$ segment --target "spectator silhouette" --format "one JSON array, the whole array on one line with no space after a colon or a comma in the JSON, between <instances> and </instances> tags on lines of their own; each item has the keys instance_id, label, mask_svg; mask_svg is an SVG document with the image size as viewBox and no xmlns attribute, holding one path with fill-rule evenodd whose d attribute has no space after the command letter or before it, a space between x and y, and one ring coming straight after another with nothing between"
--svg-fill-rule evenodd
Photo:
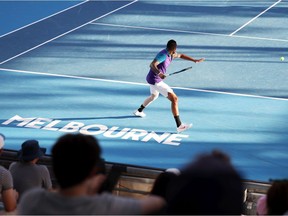
<instances>
[{"instance_id":1,"label":"spectator silhouette","mask_svg":"<svg viewBox=\"0 0 288 216\"><path fill-rule=\"evenodd\" d=\"M168 194L167 194L169 186L170 186L171 182L176 179L177 176L180 175L180 170L179 170L175 168L170 168L166 170L158 175L154 182L153 186L150 192L150 194L155 195L157 195L163 198L167 203L168 198ZM164 207L154 214L161 214L159 215L165 214L167 206L165 205Z\"/></svg>"},{"instance_id":2,"label":"spectator silhouette","mask_svg":"<svg viewBox=\"0 0 288 216\"><path fill-rule=\"evenodd\" d=\"M118 196L104 192L100 194L98 191L105 179L103 172L103 166L101 160L101 149L96 138L87 135L77 134L66 134L58 139L52 149L52 159L53 169L59 188L56 192L51 192L41 189L34 189L24 194L20 201L18 210L20 214L40 214L38 215L49 214L85 215L96 214L139 214L152 213L162 207L165 203L162 198L154 196L148 196L142 199L136 199Z\"/></svg>"},{"instance_id":3,"label":"spectator silhouette","mask_svg":"<svg viewBox=\"0 0 288 216\"><path fill-rule=\"evenodd\" d=\"M230 158L222 152L218 151L210 154L199 156L197 159L182 170L180 175L173 181L169 187L168 196L167 210L166 214L171 214L176 215L180 214L201 215L241 215L242 211L243 195L243 188L241 176L230 163Z\"/></svg>"},{"instance_id":4,"label":"spectator silhouette","mask_svg":"<svg viewBox=\"0 0 288 216\"><path fill-rule=\"evenodd\" d=\"M170 183L179 175L180 175L180 171L178 169L174 168L170 168L159 174L157 178L156 178L150 193L156 195L163 197L166 201L167 199L167 190L168 188Z\"/></svg>"},{"instance_id":5,"label":"spectator silhouette","mask_svg":"<svg viewBox=\"0 0 288 216\"><path fill-rule=\"evenodd\" d=\"M19 193L20 198L26 191L36 187L48 189L52 189L51 177L47 167L44 165L38 165L37 163L39 159L43 156L46 151L45 147L41 149L37 140L26 140L22 145L18 153L19 162L14 162L10 164L9 169L12 175L13 179L14 187Z\"/></svg>"},{"instance_id":6,"label":"spectator silhouette","mask_svg":"<svg viewBox=\"0 0 288 216\"><path fill-rule=\"evenodd\" d=\"M0 176L1 176L0 180L0 184L1 200L3 204L4 210L7 212L11 212L15 210L16 210L17 204L18 194L13 188L13 182L11 174L7 169L2 166L0 166ZM5 136L2 134L0 134L0 155L3 151L3 149L5 142Z\"/></svg>"},{"instance_id":7,"label":"spectator silhouette","mask_svg":"<svg viewBox=\"0 0 288 216\"><path fill-rule=\"evenodd\" d=\"M285 179L281 180L274 180L271 186L268 190L267 195L267 207L268 215L285 215L288 210L288 179Z\"/></svg>"}]
</instances>

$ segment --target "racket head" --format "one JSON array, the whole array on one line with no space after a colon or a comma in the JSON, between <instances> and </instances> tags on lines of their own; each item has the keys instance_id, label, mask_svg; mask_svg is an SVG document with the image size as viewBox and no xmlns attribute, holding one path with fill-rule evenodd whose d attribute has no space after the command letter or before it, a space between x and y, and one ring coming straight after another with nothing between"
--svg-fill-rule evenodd
<instances>
[{"instance_id":1,"label":"racket head","mask_svg":"<svg viewBox=\"0 0 288 216\"><path fill-rule=\"evenodd\" d=\"M169 74L166 75L169 76L176 74L181 73L188 70L192 69L192 66L185 68L181 70L173 72Z\"/></svg>"}]
</instances>

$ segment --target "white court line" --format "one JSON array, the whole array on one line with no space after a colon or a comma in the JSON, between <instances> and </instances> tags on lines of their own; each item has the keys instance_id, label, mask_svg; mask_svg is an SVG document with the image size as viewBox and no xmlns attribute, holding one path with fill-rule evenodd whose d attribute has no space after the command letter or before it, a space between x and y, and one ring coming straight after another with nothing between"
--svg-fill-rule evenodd
<instances>
[{"instance_id":1,"label":"white court line","mask_svg":"<svg viewBox=\"0 0 288 216\"><path fill-rule=\"evenodd\" d=\"M199 32L195 31L179 30L172 29L158 28L151 27L137 26L123 25L119 24L103 23L93 23L93 22L89 24L96 25L100 25L107 26L118 27L127 28L138 29L149 30L160 31L173 32L182 33L199 34L205 35L220 36L224 36L228 37L229 35L213 33Z\"/></svg>"},{"instance_id":2,"label":"white court line","mask_svg":"<svg viewBox=\"0 0 288 216\"><path fill-rule=\"evenodd\" d=\"M58 12L48 16L37 21L31 23L22 27L12 31L0 36L0 40L3 37L18 31L20 30L28 27L44 20L50 18L66 11L78 6L83 4L87 2L88 1L90 0L84 0L86 1L82 2L70 7Z\"/></svg>"},{"instance_id":3,"label":"white court line","mask_svg":"<svg viewBox=\"0 0 288 216\"><path fill-rule=\"evenodd\" d=\"M66 75L49 73L41 72L29 71L12 69L0 68L0 71L6 71L18 73L31 74L56 77L68 78L86 80L98 81L114 83L129 84L134 85L149 86L149 84L145 83L132 82L126 81L113 80L105 79L98 78L86 77L71 75ZM284 101L288 101L288 99L284 98L271 97L265 96L253 95L236 93L217 91L211 90L199 89L183 87L173 87L175 86L171 87L174 89L178 89L185 90L202 92L220 94L229 95L245 97L259 98L264 99L277 100Z\"/></svg>"},{"instance_id":4,"label":"white court line","mask_svg":"<svg viewBox=\"0 0 288 216\"><path fill-rule=\"evenodd\" d=\"M5 60L6 61L0 62L0 65L5 63L20 56L33 50L50 42L63 36L72 32L89 24L94 21L98 20L111 14L128 6L138 1L139 0L135 0L131 2L114 10L107 13L90 21L79 26L75 28L57 36L36 46L29 49L21 53L10 58Z\"/></svg>"},{"instance_id":5,"label":"white court line","mask_svg":"<svg viewBox=\"0 0 288 216\"><path fill-rule=\"evenodd\" d=\"M271 38L259 37L247 36L241 35L243 36L239 35L233 35L230 37L243 38L249 39L264 40L271 41L284 42L288 42L288 40L286 39L277 39Z\"/></svg>"},{"instance_id":6,"label":"white court line","mask_svg":"<svg viewBox=\"0 0 288 216\"><path fill-rule=\"evenodd\" d=\"M255 17L246 23L236 30L229 35L232 36L239 31L252 22L260 16L275 6L283 0L279 0L276 2L268 8L267 9L263 11Z\"/></svg>"},{"instance_id":7,"label":"white court line","mask_svg":"<svg viewBox=\"0 0 288 216\"><path fill-rule=\"evenodd\" d=\"M148 30L159 31L173 32L182 33L194 34L207 35L214 36L231 37L242 38L260 40L278 41L281 42L288 42L288 40L286 39L278 39L270 38L258 37L248 36L232 35L212 33L202 32L193 31L181 30L170 29L158 28L151 27L137 26L123 25L119 24L103 23L93 23L93 22L89 24L95 25L99 25L115 27L127 28L138 29Z\"/></svg>"}]
</instances>

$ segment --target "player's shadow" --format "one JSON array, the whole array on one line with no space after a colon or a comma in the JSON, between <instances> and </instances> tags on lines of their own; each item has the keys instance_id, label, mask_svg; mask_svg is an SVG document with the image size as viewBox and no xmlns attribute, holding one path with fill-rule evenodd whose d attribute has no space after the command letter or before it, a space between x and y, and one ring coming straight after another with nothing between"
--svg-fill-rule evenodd
<instances>
[{"instance_id":1,"label":"player's shadow","mask_svg":"<svg viewBox=\"0 0 288 216\"><path fill-rule=\"evenodd\" d=\"M103 119L122 119L135 118L139 118L139 117L132 115L125 115L121 116L105 116L95 117L91 117L75 118L52 118L54 119L66 121L77 120L88 120Z\"/></svg>"}]
</instances>

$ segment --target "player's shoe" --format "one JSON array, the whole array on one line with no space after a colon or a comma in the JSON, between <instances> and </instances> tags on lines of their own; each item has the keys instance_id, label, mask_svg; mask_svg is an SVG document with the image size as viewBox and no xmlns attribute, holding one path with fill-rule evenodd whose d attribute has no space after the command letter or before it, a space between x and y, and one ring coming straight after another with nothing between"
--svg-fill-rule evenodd
<instances>
[{"instance_id":1,"label":"player's shoe","mask_svg":"<svg viewBox=\"0 0 288 216\"><path fill-rule=\"evenodd\" d=\"M177 132L180 133L192 127L192 124L187 124L183 123L178 127L177 128Z\"/></svg>"},{"instance_id":2,"label":"player's shoe","mask_svg":"<svg viewBox=\"0 0 288 216\"><path fill-rule=\"evenodd\" d=\"M143 111L141 112L140 112L137 110L136 109L133 113L134 115L140 117L144 118L146 115Z\"/></svg>"}]
</instances>

